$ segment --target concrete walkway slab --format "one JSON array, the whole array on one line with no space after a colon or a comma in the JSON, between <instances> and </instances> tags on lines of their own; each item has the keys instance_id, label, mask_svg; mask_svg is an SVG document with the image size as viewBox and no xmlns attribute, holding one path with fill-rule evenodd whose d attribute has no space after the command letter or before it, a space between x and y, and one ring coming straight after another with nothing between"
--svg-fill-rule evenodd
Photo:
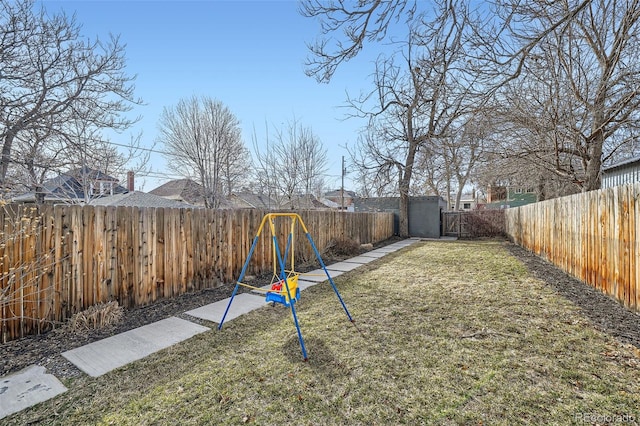
<instances>
[{"instance_id":1,"label":"concrete walkway slab","mask_svg":"<svg viewBox=\"0 0 640 426\"><path fill-rule=\"evenodd\" d=\"M361 254L361 256L368 257L376 259L383 257L390 253L384 252L380 252L376 250L372 250L374 251L371 251Z\"/></svg>"},{"instance_id":2,"label":"concrete walkway slab","mask_svg":"<svg viewBox=\"0 0 640 426\"><path fill-rule=\"evenodd\" d=\"M298 282L298 286L300 289L302 291L310 287L320 283L320 282L309 281L305 280L300 280L299 278Z\"/></svg>"},{"instance_id":3,"label":"concrete walkway slab","mask_svg":"<svg viewBox=\"0 0 640 426\"><path fill-rule=\"evenodd\" d=\"M318 269L304 273L300 275L300 279L308 281L319 282L327 281L328 280L326 272L322 269ZM330 274L333 279L333 276L330 272Z\"/></svg>"},{"instance_id":4,"label":"concrete walkway slab","mask_svg":"<svg viewBox=\"0 0 640 426\"><path fill-rule=\"evenodd\" d=\"M129 363L143 358L153 353L211 329L176 317L171 317L166 319L150 324L62 353L62 355L84 372L93 377L97 377Z\"/></svg>"},{"instance_id":5,"label":"concrete walkway slab","mask_svg":"<svg viewBox=\"0 0 640 426\"><path fill-rule=\"evenodd\" d=\"M390 247L397 249L400 249L405 248L411 246L417 242L418 241L413 241L409 243L396 243L389 246Z\"/></svg>"},{"instance_id":6,"label":"concrete walkway slab","mask_svg":"<svg viewBox=\"0 0 640 426\"><path fill-rule=\"evenodd\" d=\"M349 259L345 259L344 262L357 264L362 265L372 262L376 260L377 259L373 257L361 256L357 256Z\"/></svg>"},{"instance_id":7,"label":"concrete walkway slab","mask_svg":"<svg viewBox=\"0 0 640 426\"><path fill-rule=\"evenodd\" d=\"M401 249L402 247L385 246L371 251L371 252L375 252L384 253L386 254L395 252Z\"/></svg>"},{"instance_id":8,"label":"concrete walkway slab","mask_svg":"<svg viewBox=\"0 0 640 426\"><path fill-rule=\"evenodd\" d=\"M361 265L361 264L349 262L340 262L328 266L327 268L330 272L331 277L333 278L337 273L333 271L337 271L342 273L351 271L363 265Z\"/></svg>"},{"instance_id":9,"label":"concrete walkway slab","mask_svg":"<svg viewBox=\"0 0 640 426\"><path fill-rule=\"evenodd\" d=\"M334 279L339 276L348 271L345 271L337 269L332 269L331 266L333 265L330 265L326 267L332 279ZM326 273L325 275L325 281L328 281L328 278L326 278ZM334 264L335 265L338 263Z\"/></svg>"},{"instance_id":10,"label":"concrete walkway slab","mask_svg":"<svg viewBox=\"0 0 640 426\"><path fill-rule=\"evenodd\" d=\"M57 378L50 374L46 374L46 369L40 366L32 365L16 373L0 378L0 419L1 419L29 407L52 398L68 390Z\"/></svg>"},{"instance_id":11,"label":"concrete walkway slab","mask_svg":"<svg viewBox=\"0 0 640 426\"><path fill-rule=\"evenodd\" d=\"M243 314L265 306L265 297L247 293L242 293L235 296L225 319L225 323ZM218 301L190 311L185 313L194 317L214 322L219 324L229 303L230 298Z\"/></svg>"}]
</instances>

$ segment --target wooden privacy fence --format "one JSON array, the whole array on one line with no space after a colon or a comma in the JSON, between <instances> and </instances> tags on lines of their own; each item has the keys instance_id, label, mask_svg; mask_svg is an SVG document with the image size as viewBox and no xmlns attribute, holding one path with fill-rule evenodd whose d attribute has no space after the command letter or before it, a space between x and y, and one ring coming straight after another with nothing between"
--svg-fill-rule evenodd
<instances>
[{"instance_id":1,"label":"wooden privacy fence","mask_svg":"<svg viewBox=\"0 0 640 426\"><path fill-rule=\"evenodd\" d=\"M550 200L517 208L507 209L506 214L506 231L516 243L540 255L572 275L613 297L632 310L640 311L640 184L603 189Z\"/></svg>"},{"instance_id":2,"label":"wooden privacy fence","mask_svg":"<svg viewBox=\"0 0 640 426\"><path fill-rule=\"evenodd\" d=\"M265 212L257 210L178 209L88 206L42 206L6 205L0 211L3 227L0 233L0 298L2 342L42 331L95 304L113 300L126 307L146 305L158 299L174 297L189 291L214 287L223 282L233 282L238 276L258 227ZM347 213L327 211L306 211L299 212L320 251L333 239L348 238L361 243L375 243L393 236L393 215L389 213ZM258 274L272 269L271 232L263 232L249 267L249 273ZM297 232L296 258L302 261L312 258L312 250L303 232ZM278 225L279 241L285 241L290 225L283 221Z\"/></svg>"}]
</instances>

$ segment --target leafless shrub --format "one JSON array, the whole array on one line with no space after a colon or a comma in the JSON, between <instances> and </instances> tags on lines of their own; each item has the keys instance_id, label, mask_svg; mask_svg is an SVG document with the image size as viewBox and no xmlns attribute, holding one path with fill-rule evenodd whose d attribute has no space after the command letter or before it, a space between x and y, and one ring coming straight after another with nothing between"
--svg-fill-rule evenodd
<instances>
[{"instance_id":1,"label":"leafless shrub","mask_svg":"<svg viewBox=\"0 0 640 426\"><path fill-rule=\"evenodd\" d=\"M484 211L477 211L466 213L464 217L465 224L463 226L466 231L465 237L470 238L497 237L505 235L505 219L503 210L486 210Z\"/></svg>"},{"instance_id":2,"label":"leafless shrub","mask_svg":"<svg viewBox=\"0 0 640 426\"><path fill-rule=\"evenodd\" d=\"M326 254L330 255L341 256L347 256L356 255L360 253L360 244L356 241L352 239L347 238L332 239L325 249Z\"/></svg>"},{"instance_id":3,"label":"leafless shrub","mask_svg":"<svg viewBox=\"0 0 640 426\"><path fill-rule=\"evenodd\" d=\"M112 301L110 302L102 303L92 306L87 309L72 316L67 325L68 329L77 331L81 330L98 329L106 327L110 325L118 323L123 318L123 308L119 306L117 301Z\"/></svg>"},{"instance_id":4,"label":"leafless shrub","mask_svg":"<svg viewBox=\"0 0 640 426\"><path fill-rule=\"evenodd\" d=\"M36 207L7 204L4 200L0 200L0 221L2 225L0 232L0 341L4 342L31 333L41 333L53 327L51 311L55 294L51 286L42 286L42 277L50 272L55 262L53 249L45 250L40 242L42 238L43 226L48 220Z\"/></svg>"}]
</instances>

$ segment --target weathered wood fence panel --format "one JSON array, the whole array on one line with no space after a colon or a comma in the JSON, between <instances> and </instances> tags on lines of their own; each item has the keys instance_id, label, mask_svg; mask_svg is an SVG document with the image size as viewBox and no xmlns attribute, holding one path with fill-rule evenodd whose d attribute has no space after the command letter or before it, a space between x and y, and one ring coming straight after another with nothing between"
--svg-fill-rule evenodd
<instances>
[{"instance_id":1,"label":"weathered wood fence panel","mask_svg":"<svg viewBox=\"0 0 640 426\"><path fill-rule=\"evenodd\" d=\"M540 255L575 277L615 298L629 308L640 311L640 183L582 193L506 210L506 233L518 244Z\"/></svg>"},{"instance_id":2,"label":"weathered wood fence panel","mask_svg":"<svg viewBox=\"0 0 640 426\"><path fill-rule=\"evenodd\" d=\"M94 304L114 300L126 307L142 306L163 298L171 298L190 291L214 287L223 282L232 282L237 279L265 211L253 210L169 209L153 208L76 206L43 206L5 205L0 211L0 286L1 340L5 341L45 330ZM352 213L321 211L299 212L318 248L321 252L332 239L349 238L362 243L375 243L393 236L393 215L389 213ZM264 229L247 272L257 275L272 268L272 243L270 229ZM297 259L302 261L314 258L307 239L298 226L296 242ZM291 225L282 221L278 225L279 239L284 242Z\"/></svg>"}]
</instances>

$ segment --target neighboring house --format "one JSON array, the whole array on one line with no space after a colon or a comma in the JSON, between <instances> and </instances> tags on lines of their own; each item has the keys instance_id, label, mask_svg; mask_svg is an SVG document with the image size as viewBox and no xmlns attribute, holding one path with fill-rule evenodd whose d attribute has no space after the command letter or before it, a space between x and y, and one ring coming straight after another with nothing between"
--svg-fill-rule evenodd
<instances>
[{"instance_id":1,"label":"neighboring house","mask_svg":"<svg viewBox=\"0 0 640 426\"><path fill-rule=\"evenodd\" d=\"M354 201L357 196L355 192L348 190L337 189L337 190L326 192L323 197L335 203L339 207L337 208L342 208L344 201L344 209L353 211L353 208L349 209L353 205Z\"/></svg>"},{"instance_id":2,"label":"neighboring house","mask_svg":"<svg viewBox=\"0 0 640 426\"><path fill-rule=\"evenodd\" d=\"M459 210L464 211L476 210L478 207L478 203L476 198L474 194L462 194L460 199ZM450 205L452 209L455 207L455 196L454 196Z\"/></svg>"},{"instance_id":3,"label":"neighboring house","mask_svg":"<svg viewBox=\"0 0 640 426\"><path fill-rule=\"evenodd\" d=\"M321 198L319 201L323 204L329 208L333 210L339 210L341 209L341 205L329 199L325 198ZM345 210L349 211L353 211L354 206L352 202L352 204L350 207Z\"/></svg>"},{"instance_id":4,"label":"neighboring house","mask_svg":"<svg viewBox=\"0 0 640 426\"><path fill-rule=\"evenodd\" d=\"M603 168L602 173L602 179L601 188L609 188L622 185L640 182L640 157L636 157L614 164L614 165Z\"/></svg>"},{"instance_id":5,"label":"neighboring house","mask_svg":"<svg viewBox=\"0 0 640 426\"><path fill-rule=\"evenodd\" d=\"M39 195L45 202L52 203L64 203L75 204L89 202L98 198L127 192L127 189L119 184L119 180L103 173L85 166L81 168L64 173L55 178L44 182L38 193L31 191L17 196L13 198L13 202L35 202Z\"/></svg>"},{"instance_id":6,"label":"neighboring house","mask_svg":"<svg viewBox=\"0 0 640 426\"><path fill-rule=\"evenodd\" d=\"M155 195L138 191L119 194L98 198L91 201L90 205L103 206L117 206L140 207L171 208L193 208L194 206L190 204L165 198Z\"/></svg>"},{"instance_id":7,"label":"neighboring house","mask_svg":"<svg viewBox=\"0 0 640 426\"><path fill-rule=\"evenodd\" d=\"M170 181L150 191L149 194L159 196L167 199L186 203L197 206L205 206L204 190L203 186L190 179L179 179Z\"/></svg>"},{"instance_id":8,"label":"neighboring house","mask_svg":"<svg viewBox=\"0 0 640 426\"><path fill-rule=\"evenodd\" d=\"M267 195L263 194L256 194L246 191L239 192L234 193L226 197L225 203L225 207L230 208L252 208L264 210L278 209L278 203Z\"/></svg>"},{"instance_id":9,"label":"neighboring house","mask_svg":"<svg viewBox=\"0 0 640 426\"><path fill-rule=\"evenodd\" d=\"M170 181L151 191L149 193L155 195L171 200L180 202L187 203L193 206L205 206L204 191L204 187L191 179L180 179ZM242 191L230 195L223 198L219 199L219 208L226 209L257 208L255 209L269 210L278 208L278 203L266 195L262 194L255 194L248 191Z\"/></svg>"},{"instance_id":10,"label":"neighboring house","mask_svg":"<svg viewBox=\"0 0 640 426\"><path fill-rule=\"evenodd\" d=\"M330 208L320 201L314 196L311 194L307 195L297 195L293 196L291 200L287 200L282 204L280 208L284 210L295 210L299 209L304 210L325 210Z\"/></svg>"},{"instance_id":11,"label":"neighboring house","mask_svg":"<svg viewBox=\"0 0 640 426\"><path fill-rule=\"evenodd\" d=\"M538 198L536 191L533 187L513 186L496 186L489 188L487 199L487 204L483 205L485 209L501 209L513 207L517 207L537 202Z\"/></svg>"}]
</instances>

